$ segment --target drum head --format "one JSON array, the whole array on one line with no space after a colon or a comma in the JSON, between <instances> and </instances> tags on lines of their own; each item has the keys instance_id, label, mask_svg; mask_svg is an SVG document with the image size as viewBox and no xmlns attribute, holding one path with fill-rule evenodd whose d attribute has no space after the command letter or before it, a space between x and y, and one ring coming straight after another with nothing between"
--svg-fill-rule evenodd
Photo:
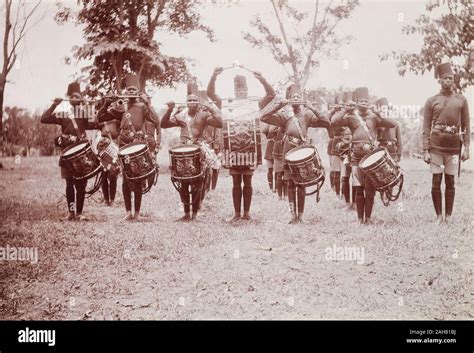
<instances>
[{"instance_id":1,"label":"drum head","mask_svg":"<svg viewBox=\"0 0 474 353\"><path fill-rule=\"evenodd\" d=\"M85 143L81 143L68 149L68 150L63 153L63 156L67 156L75 153L83 149L87 146L88 143L86 141Z\"/></svg>"},{"instance_id":2,"label":"drum head","mask_svg":"<svg viewBox=\"0 0 474 353\"><path fill-rule=\"evenodd\" d=\"M368 167L372 165L384 157L386 152L384 151L386 150L379 150L372 154L368 155L365 159L361 160L360 164L358 165L362 168Z\"/></svg>"},{"instance_id":3,"label":"drum head","mask_svg":"<svg viewBox=\"0 0 474 353\"><path fill-rule=\"evenodd\" d=\"M126 155L135 153L140 151L146 149L146 144L136 144L128 147L124 147L119 153L122 155Z\"/></svg>"},{"instance_id":4,"label":"drum head","mask_svg":"<svg viewBox=\"0 0 474 353\"><path fill-rule=\"evenodd\" d=\"M175 147L170 151L179 152L191 152L195 151L199 149L199 147L191 146L178 146L180 147Z\"/></svg>"},{"instance_id":5,"label":"drum head","mask_svg":"<svg viewBox=\"0 0 474 353\"><path fill-rule=\"evenodd\" d=\"M291 161L299 161L309 157L314 154L315 150L309 147L305 147L294 151L289 151L286 156L286 160Z\"/></svg>"}]
</instances>

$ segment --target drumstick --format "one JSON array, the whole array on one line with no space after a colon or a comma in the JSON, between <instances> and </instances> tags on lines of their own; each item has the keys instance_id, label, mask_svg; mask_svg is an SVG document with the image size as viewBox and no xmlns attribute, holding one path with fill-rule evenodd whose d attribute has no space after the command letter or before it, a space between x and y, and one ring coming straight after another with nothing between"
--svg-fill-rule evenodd
<instances>
[{"instance_id":1,"label":"drumstick","mask_svg":"<svg viewBox=\"0 0 474 353\"><path fill-rule=\"evenodd\" d=\"M418 159L423 159L425 158L421 155L416 153L412 153L412 155ZM433 164L433 165L438 167L441 168L445 167L434 162L431 161L427 164Z\"/></svg>"}]
</instances>

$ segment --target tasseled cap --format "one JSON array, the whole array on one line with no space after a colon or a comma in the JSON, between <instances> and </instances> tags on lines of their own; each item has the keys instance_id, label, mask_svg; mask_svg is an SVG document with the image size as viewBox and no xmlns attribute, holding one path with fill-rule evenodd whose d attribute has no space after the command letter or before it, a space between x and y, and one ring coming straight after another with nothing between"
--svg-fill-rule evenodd
<instances>
[{"instance_id":1,"label":"tasseled cap","mask_svg":"<svg viewBox=\"0 0 474 353\"><path fill-rule=\"evenodd\" d=\"M241 75L236 75L234 78L234 90L237 91L243 91L243 90L247 91L247 88L246 77Z\"/></svg>"},{"instance_id":2,"label":"tasseled cap","mask_svg":"<svg viewBox=\"0 0 474 353\"><path fill-rule=\"evenodd\" d=\"M67 96L71 96L75 93L81 93L80 85L78 82L74 81L68 85L67 92Z\"/></svg>"},{"instance_id":3,"label":"tasseled cap","mask_svg":"<svg viewBox=\"0 0 474 353\"><path fill-rule=\"evenodd\" d=\"M125 88L135 86L138 90L139 86L139 81L137 75L136 75L132 73L128 73L125 77Z\"/></svg>"},{"instance_id":4,"label":"tasseled cap","mask_svg":"<svg viewBox=\"0 0 474 353\"><path fill-rule=\"evenodd\" d=\"M435 78L441 78L445 75L454 75L454 73L451 65L448 61L448 63L443 63L438 65L435 70Z\"/></svg>"},{"instance_id":5,"label":"tasseled cap","mask_svg":"<svg viewBox=\"0 0 474 353\"><path fill-rule=\"evenodd\" d=\"M290 98L293 94L297 93L301 95L301 89L298 85L294 84L292 84L288 86L286 90L286 99L290 99Z\"/></svg>"},{"instance_id":6,"label":"tasseled cap","mask_svg":"<svg viewBox=\"0 0 474 353\"><path fill-rule=\"evenodd\" d=\"M369 92L367 87L360 87L355 89L355 97L356 101L359 101L364 99L369 100Z\"/></svg>"}]
</instances>

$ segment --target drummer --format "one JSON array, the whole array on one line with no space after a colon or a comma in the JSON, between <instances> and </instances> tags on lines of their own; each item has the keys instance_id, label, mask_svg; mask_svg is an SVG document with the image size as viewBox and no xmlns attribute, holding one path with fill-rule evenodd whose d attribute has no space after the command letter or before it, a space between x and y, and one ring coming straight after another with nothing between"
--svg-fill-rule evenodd
<instances>
[{"instance_id":1,"label":"drummer","mask_svg":"<svg viewBox=\"0 0 474 353\"><path fill-rule=\"evenodd\" d=\"M97 118L99 122L99 127L101 131L101 138L98 143L97 148L99 153L112 141L118 145L119 128L122 115L124 111L124 104L118 105L117 101L109 97L105 97L103 104L98 113ZM119 170L112 169L104 171L102 181L102 191L105 203L112 208L114 202L117 188L117 182Z\"/></svg>"},{"instance_id":2,"label":"drummer","mask_svg":"<svg viewBox=\"0 0 474 353\"><path fill-rule=\"evenodd\" d=\"M73 82L68 85L67 92L67 96L71 105L71 110L66 112L54 112L57 107L64 100L61 98L55 98L51 106L41 115L41 123L61 125L61 129L62 135L55 139L55 145L63 149L72 145L81 140L87 140L85 130L91 130L97 128L95 123L89 121L87 114L88 110L84 108L79 82ZM74 180L72 173L67 166L64 160L60 157L59 164L61 168L61 177L66 180L66 197L68 208L68 215L66 220L70 221L75 220L87 220L82 214L84 204L87 180Z\"/></svg>"},{"instance_id":3,"label":"drummer","mask_svg":"<svg viewBox=\"0 0 474 353\"><path fill-rule=\"evenodd\" d=\"M203 139L203 134L206 127L211 126L218 128L222 128L222 118L219 111L205 101L199 102L199 97L192 93L187 95L187 109L183 110L178 110L173 114L175 103L171 101L167 103L168 108L163 117L161 123L161 128L165 129L175 127L181 127L180 138L181 144L200 144ZM200 205L205 181L201 180L199 185L183 182L180 196L184 209L184 216L178 220L182 221L192 221L196 220ZM192 205L192 215L190 215L190 205ZM200 105L206 108L205 110L201 109Z\"/></svg>"},{"instance_id":4,"label":"drummer","mask_svg":"<svg viewBox=\"0 0 474 353\"><path fill-rule=\"evenodd\" d=\"M293 84L286 89L286 100L276 104L272 110L261 117L262 122L277 126L285 131L283 156L290 150L302 144L309 143L307 135L308 128L313 127L319 127L326 128L330 126L329 120L321 114L308 102L302 103L303 95L301 90L297 85ZM289 222L290 224L303 223L303 218L306 193L305 187L296 186L292 178L288 165L284 161L284 178L288 183L288 199L292 216ZM279 111L289 103L291 106L291 110L285 111Z\"/></svg>"},{"instance_id":5,"label":"drummer","mask_svg":"<svg viewBox=\"0 0 474 353\"><path fill-rule=\"evenodd\" d=\"M137 76L131 72L125 76L125 88L124 95L137 96L124 100L120 100L122 104L115 103L124 106L123 111L115 111L113 109L100 117L98 121L116 120L120 119L120 130L118 138L119 148L128 144L139 141L146 142L146 136L144 124L146 120L153 121L159 125L159 117L151 105L147 95L139 92L139 81ZM133 182L128 180L123 176L122 190L125 203L126 215L123 220L127 221L136 220L140 220L140 213L143 187L142 182ZM134 195L134 213L132 216L132 190Z\"/></svg>"},{"instance_id":6,"label":"drummer","mask_svg":"<svg viewBox=\"0 0 474 353\"><path fill-rule=\"evenodd\" d=\"M402 144L400 127L398 122L393 121L396 123L396 127L392 128L377 128L377 135L378 145L386 148L390 155L394 160L395 162L399 163L401 159L402 151ZM378 113L383 117L388 117L389 107L389 103L386 97L381 97L376 102L376 108Z\"/></svg>"},{"instance_id":7,"label":"drummer","mask_svg":"<svg viewBox=\"0 0 474 353\"><path fill-rule=\"evenodd\" d=\"M232 195L234 208L234 217L229 221L244 220L251 220L250 213L249 215L253 191L252 184L252 178L254 170L250 167L236 167L228 169L233 181ZM265 90L265 97L258 102L259 109L265 107L276 95L271 85L265 79L260 72L253 72L255 78L261 83ZM214 102L220 110L222 107L222 99L216 94L215 83L218 76L225 70L221 67L216 67L208 84L207 90L207 94ZM234 77L234 92L236 100L245 100L248 95L248 90L245 76L238 75ZM241 211L242 195L243 197L243 217Z\"/></svg>"},{"instance_id":8,"label":"drummer","mask_svg":"<svg viewBox=\"0 0 474 353\"><path fill-rule=\"evenodd\" d=\"M351 156L352 173L354 177L353 182L355 189L357 216L360 224L372 224L371 216L374 203L375 189L373 184L368 177L364 177L363 173L359 167L360 160L376 148L376 130L381 127L392 128L396 126L395 122L387 118L383 118L369 109L369 92L367 87L360 87L355 90L355 95L356 103L352 102L348 102L344 108L339 111L333 116L332 123L335 126L346 126L350 128L352 133Z\"/></svg>"}]
</instances>

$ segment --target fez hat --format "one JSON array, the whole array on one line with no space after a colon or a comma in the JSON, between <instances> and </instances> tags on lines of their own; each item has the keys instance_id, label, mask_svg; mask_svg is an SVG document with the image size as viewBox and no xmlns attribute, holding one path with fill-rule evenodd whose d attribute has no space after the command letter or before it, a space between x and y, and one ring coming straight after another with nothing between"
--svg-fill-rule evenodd
<instances>
[{"instance_id":1,"label":"fez hat","mask_svg":"<svg viewBox=\"0 0 474 353\"><path fill-rule=\"evenodd\" d=\"M447 63L443 63L438 65L435 70L435 78L440 78L444 75L448 74L450 75L454 75L451 64L449 62Z\"/></svg>"},{"instance_id":2,"label":"fez hat","mask_svg":"<svg viewBox=\"0 0 474 353\"><path fill-rule=\"evenodd\" d=\"M294 84L292 84L288 86L286 90L286 99L289 99L292 95L296 93L301 94L301 89L298 85Z\"/></svg>"},{"instance_id":3,"label":"fez hat","mask_svg":"<svg viewBox=\"0 0 474 353\"><path fill-rule=\"evenodd\" d=\"M388 106L389 104L388 99L386 97L382 97L378 99L377 98L376 105L379 107Z\"/></svg>"},{"instance_id":4,"label":"fez hat","mask_svg":"<svg viewBox=\"0 0 474 353\"><path fill-rule=\"evenodd\" d=\"M234 90L243 90L247 91L247 88L246 77L241 75L236 75L234 78Z\"/></svg>"},{"instance_id":5,"label":"fez hat","mask_svg":"<svg viewBox=\"0 0 474 353\"><path fill-rule=\"evenodd\" d=\"M342 101L345 102L353 101L354 99L354 92L352 91L347 91L343 93L343 97Z\"/></svg>"},{"instance_id":6,"label":"fez hat","mask_svg":"<svg viewBox=\"0 0 474 353\"><path fill-rule=\"evenodd\" d=\"M191 81L187 83L187 95L192 95L190 94L198 95L199 93L198 87L196 83Z\"/></svg>"},{"instance_id":7,"label":"fez hat","mask_svg":"<svg viewBox=\"0 0 474 353\"><path fill-rule=\"evenodd\" d=\"M369 99L369 92L367 87L357 87L355 91L355 97L356 101L358 101L364 99Z\"/></svg>"},{"instance_id":8,"label":"fez hat","mask_svg":"<svg viewBox=\"0 0 474 353\"><path fill-rule=\"evenodd\" d=\"M136 75L132 73L128 73L125 77L125 88L133 86L139 88L139 81L137 75Z\"/></svg>"},{"instance_id":9,"label":"fez hat","mask_svg":"<svg viewBox=\"0 0 474 353\"><path fill-rule=\"evenodd\" d=\"M81 93L80 86L80 85L76 80L68 85L67 92L67 96L71 96L75 93Z\"/></svg>"}]
</instances>

